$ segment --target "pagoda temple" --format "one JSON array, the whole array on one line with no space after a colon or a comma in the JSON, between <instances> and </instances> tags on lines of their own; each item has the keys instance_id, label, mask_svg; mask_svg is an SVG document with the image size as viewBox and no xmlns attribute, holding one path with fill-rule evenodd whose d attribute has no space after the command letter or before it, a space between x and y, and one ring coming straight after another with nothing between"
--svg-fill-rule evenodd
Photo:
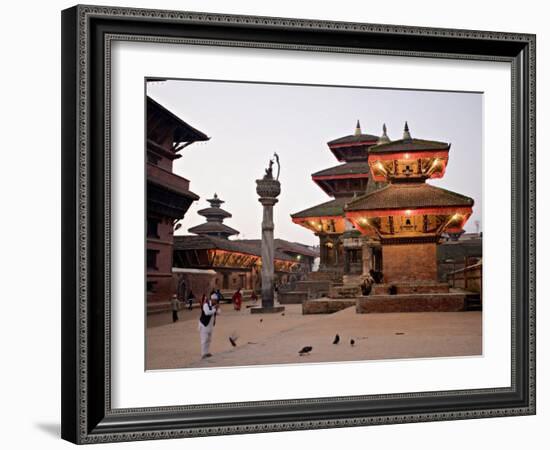
<instances>
[{"instance_id":1,"label":"pagoda temple","mask_svg":"<svg viewBox=\"0 0 550 450\"><path fill-rule=\"evenodd\" d=\"M233 217L230 213L222 209L221 206L224 202L215 193L212 199L207 199L210 205L210 207L199 210L198 214L206 218L206 222L200 225L190 228L188 231L194 234L225 238L226 240L230 236L239 234L240 232L224 224L223 223L224 219Z\"/></svg>"},{"instance_id":2,"label":"pagoda temple","mask_svg":"<svg viewBox=\"0 0 550 450\"><path fill-rule=\"evenodd\" d=\"M379 266L380 261L375 250L369 253L369 261L364 261L362 248L364 243L360 238L360 233L354 229L350 221L346 219L344 209L346 204L358 196L375 189L386 183L380 176L378 181L372 180L368 161L370 148L376 145L388 142L385 126L381 137L375 135L363 133L358 120L354 133L328 142L327 145L335 157L341 164L312 174L312 179L332 200L328 201L291 215L293 222L310 230L318 236L320 241L320 271L330 271L340 275L345 274L361 274L367 264L370 268Z\"/></svg>"},{"instance_id":3,"label":"pagoda temple","mask_svg":"<svg viewBox=\"0 0 550 450\"><path fill-rule=\"evenodd\" d=\"M431 292L430 284L436 292L448 291L448 287L438 285L436 248L443 233L460 233L472 212L473 199L457 193L428 184L427 180L444 176L449 157L450 143L412 138L408 125L405 123L403 139L379 144L369 148L368 162L374 180L387 182L386 186L352 200L345 208L346 218L364 235L371 236L375 234L381 242L384 283L393 285L397 292L418 292L422 284L422 292Z\"/></svg>"}]
</instances>

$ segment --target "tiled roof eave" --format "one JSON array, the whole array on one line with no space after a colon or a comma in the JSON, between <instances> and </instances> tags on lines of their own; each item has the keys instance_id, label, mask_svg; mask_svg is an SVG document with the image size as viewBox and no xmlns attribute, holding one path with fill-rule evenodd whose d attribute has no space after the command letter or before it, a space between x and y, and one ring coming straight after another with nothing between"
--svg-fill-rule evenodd
<instances>
[{"instance_id":1,"label":"tiled roof eave","mask_svg":"<svg viewBox=\"0 0 550 450\"><path fill-rule=\"evenodd\" d=\"M473 199L463 195L441 188L424 183L404 184L390 184L382 188L351 201L346 208L347 211L356 211L361 210L365 211L372 210L382 211L389 210L407 209L461 207L472 207L474 203Z\"/></svg>"},{"instance_id":2,"label":"tiled roof eave","mask_svg":"<svg viewBox=\"0 0 550 450\"><path fill-rule=\"evenodd\" d=\"M349 197L343 197L311 207L305 210L292 214L291 215L291 219L305 219L313 217L340 218L344 216L344 205L352 199Z\"/></svg>"}]
</instances>

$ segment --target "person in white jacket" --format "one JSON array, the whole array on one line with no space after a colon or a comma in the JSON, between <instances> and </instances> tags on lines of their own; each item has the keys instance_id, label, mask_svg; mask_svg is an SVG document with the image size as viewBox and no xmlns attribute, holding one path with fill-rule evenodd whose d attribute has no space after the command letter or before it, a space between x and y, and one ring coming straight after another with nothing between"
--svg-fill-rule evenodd
<instances>
[{"instance_id":1,"label":"person in white jacket","mask_svg":"<svg viewBox=\"0 0 550 450\"><path fill-rule=\"evenodd\" d=\"M212 339L213 327L215 326L216 316L219 311L218 299L216 294L212 293L211 297L203 302L201 309L201 314L199 320L199 329L201 348L201 356L203 359L213 356L209 351L210 344Z\"/></svg>"}]
</instances>

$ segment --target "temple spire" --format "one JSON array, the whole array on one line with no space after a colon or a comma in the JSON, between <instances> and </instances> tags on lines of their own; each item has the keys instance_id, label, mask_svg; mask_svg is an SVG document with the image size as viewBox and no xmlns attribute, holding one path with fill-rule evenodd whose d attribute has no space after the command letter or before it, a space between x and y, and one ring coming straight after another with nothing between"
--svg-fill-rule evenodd
<instances>
[{"instance_id":1,"label":"temple spire","mask_svg":"<svg viewBox=\"0 0 550 450\"><path fill-rule=\"evenodd\" d=\"M206 200L210 203L211 207L213 207L217 208L221 206L221 204L225 203L224 201L220 199L217 195L217 193L215 193L213 197L213 198Z\"/></svg>"},{"instance_id":2,"label":"temple spire","mask_svg":"<svg viewBox=\"0 0 550 450\"><path fill-rule=\"evenodd\" d=\"M360 123L360 122L361 121L357 120L356 126L354 134L356 136L358 136L362 134Z\"/></svg>"},{"instance_id":3,"label":"temple spire","mask_svg":"<svg viewBox=\"0 0 550 450\"><path fill-rule=\"evenodd\" d=\"M387 134L387 128L385 122L383 125L383 133L380 137L377 143L378 144L389 143L390 141L390 140Z\"/></svg>"},{"instance_id":4,"label":"temple spire","mask_svg":"<svg viewBox=\"0 0 550 450\"><path fill-rule=\"evenodd\" d=\"M411 134L410 134L408 125L407 120L405 123L403 135L403 140L410 140L412 139Z\"/></svg>"}]
</instances>

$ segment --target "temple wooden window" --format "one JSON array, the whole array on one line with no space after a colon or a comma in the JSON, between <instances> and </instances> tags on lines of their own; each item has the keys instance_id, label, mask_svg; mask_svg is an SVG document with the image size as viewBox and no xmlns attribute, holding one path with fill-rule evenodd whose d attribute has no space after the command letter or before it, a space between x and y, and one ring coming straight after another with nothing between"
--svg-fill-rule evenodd
<instances>
[{"instance_id":1,"label":"temple wooden window","mask_svg":"<svg viewBox=\"0 0 550 450\"><path fill-rule=\"evenodd\" d=\"M147 237L154 238L159 238L158 228L160 221L159 219L149 218L147 218Z\"/></svg>"},{"instance_id":2,"label":"temple wooden window","mask_svg":"<svg viewBox=\"0 0 550 450\"><path fill-rule=\"evenodd\" d=\"M159 251L160 250L157 250L147 249L147 268L150 269L158 269L157 264L157 258Z\"/></svg>"}]
</instances>

